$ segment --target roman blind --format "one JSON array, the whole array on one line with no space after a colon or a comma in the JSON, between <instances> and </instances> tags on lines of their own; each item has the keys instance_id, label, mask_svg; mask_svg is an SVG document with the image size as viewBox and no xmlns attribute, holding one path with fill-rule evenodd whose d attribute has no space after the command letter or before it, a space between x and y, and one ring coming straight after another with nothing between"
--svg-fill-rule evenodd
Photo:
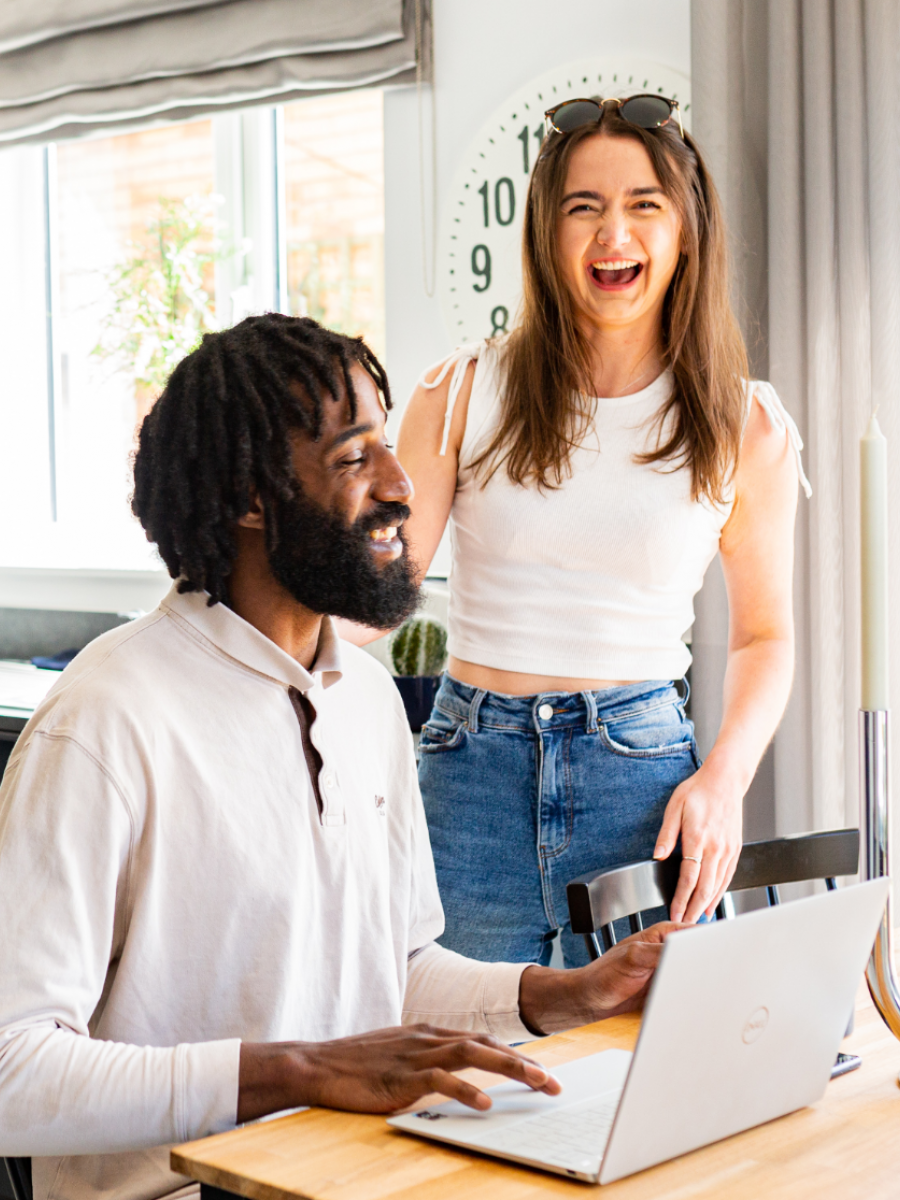
<instances>
[{"instance_id":1,"label":"roman blind","mask_svg":"<svg viewBox=\"0 0 900 1200\"><path fill-rule=\"evenodd\" d=\"M0 145L58 140L103 130L113 132L159 120L180 120L255 103L279 103L316 93L383 83L406 83L416 79L417 60L425 78L431 64L426 45L431 0L4 0L0 5Z\"/></svg>"}]
</instances>

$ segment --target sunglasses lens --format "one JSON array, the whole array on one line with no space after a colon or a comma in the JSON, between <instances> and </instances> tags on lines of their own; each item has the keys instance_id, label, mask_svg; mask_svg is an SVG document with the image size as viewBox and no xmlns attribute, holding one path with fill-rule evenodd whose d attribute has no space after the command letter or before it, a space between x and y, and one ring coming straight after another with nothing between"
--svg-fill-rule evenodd
<instances>
[{"instance_id":1,"label":"sunglasses lens","mask_svg":"<svg viewBox=\"0 0 900 1200\"><path fill-rule=\"evenodd\" d=\"M550 119L554 127L561 132L567 133L586 124L598 122L602 114L601 106L594 101L574 101L563 105L553 114Z\"/></svg>"},{"instance_id":2,"label":"sunglasses lens","mask_svg":"<svg viewBox=\"0 0 900 1200\"><path fill-rule=\"evenodd\" d=\"M672 109L668 101L662 97L650 96L639 96L627 100L622 106L620 111L623 118L634 124L646 129L658 128L669 119L672 113Z\"/></svg>"}]
</instances>

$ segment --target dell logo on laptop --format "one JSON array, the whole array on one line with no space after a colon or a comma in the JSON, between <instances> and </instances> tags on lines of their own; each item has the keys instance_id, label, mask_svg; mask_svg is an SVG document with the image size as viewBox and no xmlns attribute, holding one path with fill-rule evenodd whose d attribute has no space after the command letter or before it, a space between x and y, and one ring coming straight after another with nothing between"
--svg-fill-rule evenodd
<instances>
[{"instance_id":1,"label":"dell logo on laptop","mask_svg":"<svg viewBox=\"0 0 900 1200\"><path fill-rule=\"evenodd\" d=\"M762 1005L752 1013L745 1024L742 1033L742 1040L748 1045L757 1041L767 1026L769 1018L769 1010Z\"/></svg>"}]
</instances>

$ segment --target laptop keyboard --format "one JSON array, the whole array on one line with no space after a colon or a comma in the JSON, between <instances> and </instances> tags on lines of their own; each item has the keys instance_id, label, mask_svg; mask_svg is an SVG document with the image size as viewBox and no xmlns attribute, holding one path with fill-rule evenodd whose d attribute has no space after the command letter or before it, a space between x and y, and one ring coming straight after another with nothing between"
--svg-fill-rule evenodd
<instances>
[{"instance_id":1,"label":"laptop keyboard","mask_svg":"<svg viewBox=\"0 0 900 1200\"><path fill-rule=\"evenodd\" d=\"M534 1159L548 1158L555 1161L572 1156L580 1159L587 1155L598 1158L602 1157L617 1110L621 1093L613 1092L576 1104L523 1119L508 1127L491 1133L483 1144L493 1149Z\"/></svg>"}]
</instances>

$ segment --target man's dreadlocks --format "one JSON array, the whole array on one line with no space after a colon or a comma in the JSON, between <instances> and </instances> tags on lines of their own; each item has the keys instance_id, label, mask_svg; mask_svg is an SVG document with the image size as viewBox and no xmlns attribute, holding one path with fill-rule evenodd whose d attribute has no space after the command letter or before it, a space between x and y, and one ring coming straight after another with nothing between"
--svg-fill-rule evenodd
<instances>
[{"instance_id":1,"label":"man's dreadlocks","mask_svg":"<svg viewBox=\"0 0 900 1200\"><path fill-rule=\"evenodd\" d=\"M165 388L141 426L135 459L132 510L158 550L180 591L208 591L211 605L227 598L227 583L237 552L234 525L249 509L255 491L266 509L266 541L271 550L279 540L272 500L293 498L297 487L291 452L291 431L300 429L316 440L322 432L324 398L349 401L351 420L356 420L356 397L350 372L355 363L367 370L389 409L392 401L384 368L363 341L327 330L313 320L272 313L248 318L229 330L205 335L200 345L175 368Z\"/></svg>"}]
</instances>

